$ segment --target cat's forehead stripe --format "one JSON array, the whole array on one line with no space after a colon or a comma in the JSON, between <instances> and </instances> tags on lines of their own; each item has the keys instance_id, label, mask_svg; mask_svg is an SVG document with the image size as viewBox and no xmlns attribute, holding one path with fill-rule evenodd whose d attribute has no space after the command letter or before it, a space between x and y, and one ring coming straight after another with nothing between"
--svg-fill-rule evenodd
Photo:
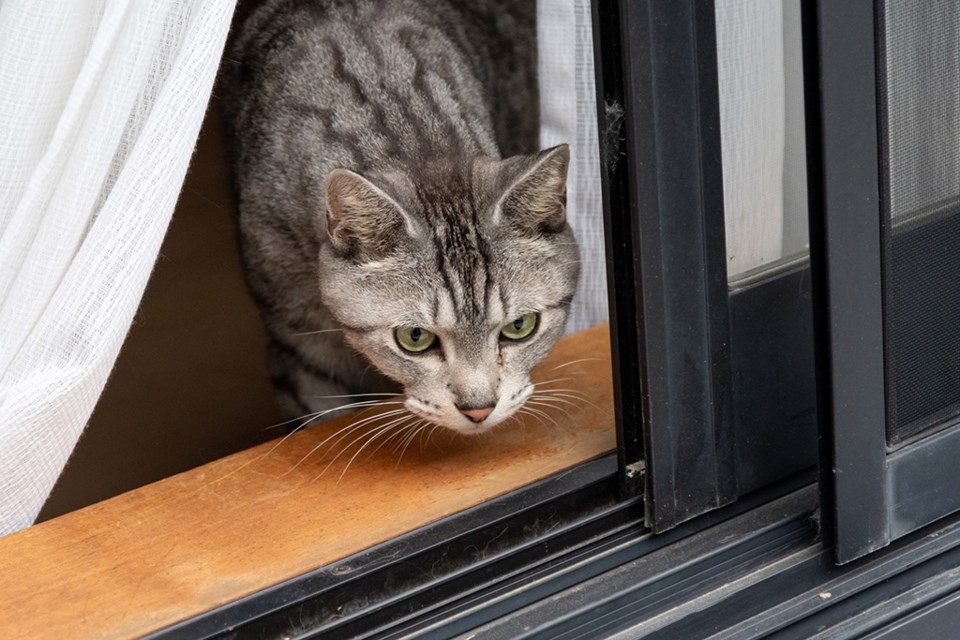
<instances>
[{"instance_id":1,"label":"cat's forehead stripe","mask_svg":"<svg viewBox=\"0 0 960 640\"><path fill-rule=\"evenodd\" d=\"M486 316L487 303L493 280L491 271L489 250L481 234L475 197L462 178L452 177L446 189L418 189L421 209L433 231L432 237L436 259L437 270L453 302L457 316L461 321L475 322Z\"/></svg>"}]
</instances>

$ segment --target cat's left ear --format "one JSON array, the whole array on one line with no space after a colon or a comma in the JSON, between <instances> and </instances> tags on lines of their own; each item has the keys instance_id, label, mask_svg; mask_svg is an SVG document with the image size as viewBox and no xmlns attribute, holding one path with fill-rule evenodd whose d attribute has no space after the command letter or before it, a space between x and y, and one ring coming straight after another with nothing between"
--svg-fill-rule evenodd
<instances>
[{"instance_id":1,"label":"cat's left ear","mask_svg":"<svg viewBox=\"0 0 960 640\"><path fill-rule=\"evenodd\" d=\"M499 222L502 217L520 231L537 234L560 232L566 225L566 183L569 161L569 146L565 143L541 152L535 156L509 186L496 207L494 222Z\"/></svg>"}]
</instances>

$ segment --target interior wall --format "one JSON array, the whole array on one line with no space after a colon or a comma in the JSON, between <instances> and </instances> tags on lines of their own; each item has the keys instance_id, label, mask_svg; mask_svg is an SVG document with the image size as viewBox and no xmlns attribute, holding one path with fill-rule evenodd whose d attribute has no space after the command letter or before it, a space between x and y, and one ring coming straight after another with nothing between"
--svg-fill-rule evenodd
<instances>
[{"instance_id":1,"label":"interior wall","mask_svg":"<svg viewBox=\"0 0 960 640\"><path fill-rule=\"evenodd\" d=\"M196 466L281 434L278 429L265 429L279 420L265 368L265 346L259 317L242 280L217 97L211 102L185 184L145 295L105 391L79 443L41 513L41 521Z\"/></svg>"}]
</instances>

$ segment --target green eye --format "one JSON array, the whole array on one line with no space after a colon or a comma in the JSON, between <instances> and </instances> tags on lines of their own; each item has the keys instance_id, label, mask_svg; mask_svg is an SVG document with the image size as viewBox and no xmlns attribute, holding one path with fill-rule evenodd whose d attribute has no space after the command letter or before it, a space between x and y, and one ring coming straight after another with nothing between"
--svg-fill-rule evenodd
<instances>
[{"instance_id":1,"label":"green eye","mask_svg":"<svg viewBox=\"0 0 960 640\"><path fill-rule=\"evenodd\" d=\"M501 328L501 336L507 340L518 341L522 340L530 336L538 326L539 314L535 313L528 313Z\"/></svg>"},{"instance_id":2,"label":"green eye","mask_svg":"<svg viewBox=\"0 0 960 640\"><path fill-rule=\"evenodd\" d=\"M395 337L398 344L403 350L412 353L419 353L424 351L431 347L436 341L436 335L425 329L418 327L400 327L395 330Z\"/></svg>"}]
</instances>

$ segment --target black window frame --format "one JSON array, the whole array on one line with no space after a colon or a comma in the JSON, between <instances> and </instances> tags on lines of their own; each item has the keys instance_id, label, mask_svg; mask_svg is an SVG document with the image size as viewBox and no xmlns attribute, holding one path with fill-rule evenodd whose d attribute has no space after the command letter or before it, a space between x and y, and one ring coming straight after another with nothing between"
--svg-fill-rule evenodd
<instances>
[{"instance_id":1,"label":"black window frame","mask_svg":"<svg viewBox=\"0 0 960 640\"><path fill-rule=\"evenodd\" d=\"M597 87L603 181L621 488L625 496L644 492L647 522L655 532L665 531L688 519L735 501L737 497L813 466L817 463L811 291L808 263L801 257L762 267L729 283L727 277L715 11L713 0L625 2L601 0L594 3Z\"/></svg>"},{"instance_id":2,"label":"black window frame","mask_svg":"<svg viewBox=\"0 0 960 640\"><path fill-rule=\"evenodd\" d=\"M728 310L716 50L713 2L683 3L660 2L638 3L595 2L598 110L602 131L618 133L602 140L602 185L609 258L608 267L621 485L627 496L645 492L648 521L657 532L736 499L733 453ZM682 235L684 244L670 241Z\"/></svg>"},{"instance_id":3,"label":"black window frame","mask_svg":"<svg viewBox=\"0 0 960 640\"><path fill-rule=\"evenodd\" d=\"M840 3L818 2L809 28L817 33L817 46L808 64L808 93L815 94L816 122L809 140L810 175L824 176L822 181L811 185L811 241L817 309L816 331L820 374L821 440L824 446L821 482L827 536L836 546L837 562L845 563L869 553L960 508L960 478L953 469L960 453L960 426L956 425L896 448L887 446L888 384L884 357L889 328L885 326L883 245L884 225L882 99L879 89L882 54L875 0L851 0Z\"/></svg>"}]
</instances>

